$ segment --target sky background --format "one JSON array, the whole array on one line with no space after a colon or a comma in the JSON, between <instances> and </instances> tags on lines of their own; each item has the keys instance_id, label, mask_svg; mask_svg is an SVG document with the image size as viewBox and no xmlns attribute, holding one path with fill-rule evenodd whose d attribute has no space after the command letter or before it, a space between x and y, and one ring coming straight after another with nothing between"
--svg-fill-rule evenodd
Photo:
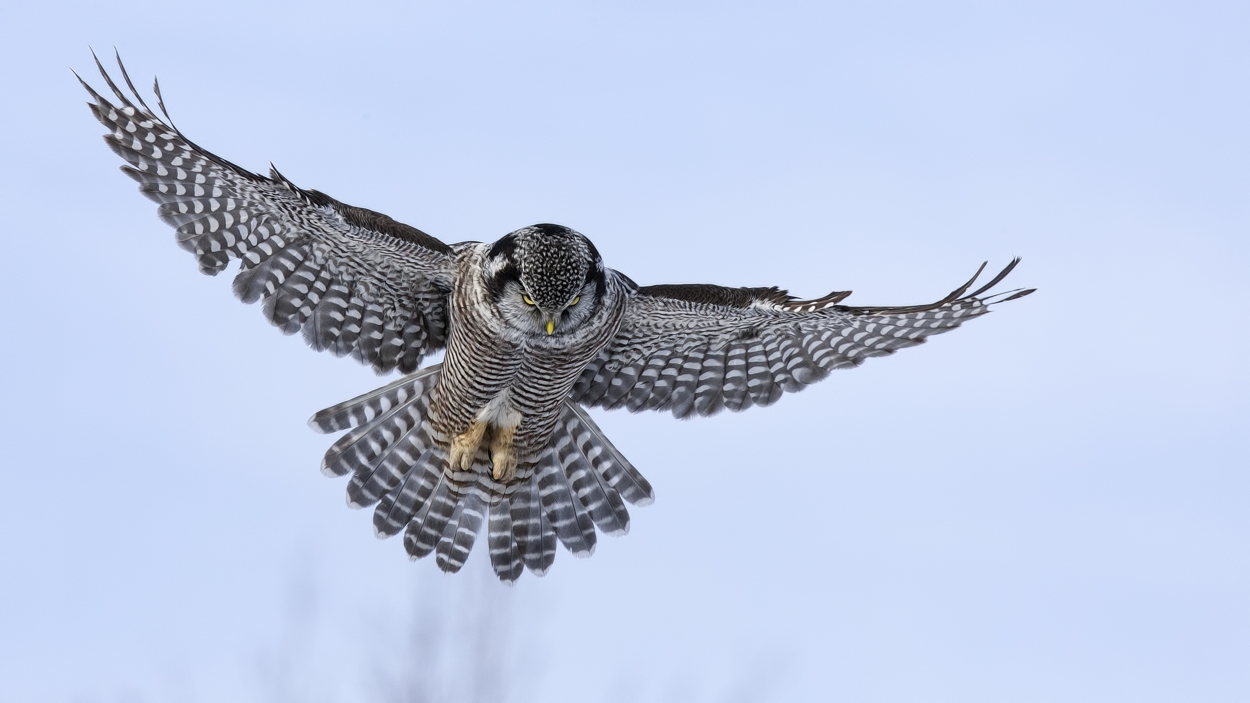
<instances>
[{"instance_id":1,"label":"sky background","mask_svg":"<svg viewBox=\"0 0 1250 703\"><path fill-rule=\"evenodd\" d=\"M122 3L6 3L0 14L3 239L0 467L0 700L73 702L341 701L1250 701L1250 370L1250 6L1243 2L650 2L168 3ZM632 531L580 561L562 549L549 576L496 585L480 543L464 572L451 577L373 535L369 513L344 507L345 481L322 477L318 460L332 440L307 430L309 415L383 382L351 360L313 353L231 298L228 277L203 277L105 146L70 68L98 85L88 46L108 57L116 45L141 89L158 74L175 121L192 140L254 171L274 163L296 183L393 216L447 241L490 240L532 222L559 222L591 236L608 264L642 283L778 284L805 298L848 287L859 304L927 303L962 283L982 261L1024 260L1008 282L1040 290L958 331L828 380L769 408L682 422L660 414L596 413L602 428L655 486L657 502L632 511Z\"/></svg>"}]
</instances>

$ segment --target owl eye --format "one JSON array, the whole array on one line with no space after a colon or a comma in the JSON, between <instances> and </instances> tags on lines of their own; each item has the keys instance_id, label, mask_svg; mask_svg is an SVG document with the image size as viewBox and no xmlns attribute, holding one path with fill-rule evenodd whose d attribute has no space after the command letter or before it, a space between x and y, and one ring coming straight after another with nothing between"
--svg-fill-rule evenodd
<instances>
[{"instance_id":1,"label":"owl eye","mask_svg":"<svg viewBox=\"0 0 1250 703\"><path fill-rule=\"evenodd\" d=\"M522 297L524 303L530 306L536 305L535 301L531 297L526 294L523 294Z\"/></svg>"},{"instance_id":2,"label":"owl eye","mask_svg":"<svg viewBox=\"0 0 1250 703\"><path fill-rule=\"evenodd\" d=\"M577 305L580 300L580 295L577 296L576 296L568 303L568 307L571 307Z\"/></svg>"}]
</instances>

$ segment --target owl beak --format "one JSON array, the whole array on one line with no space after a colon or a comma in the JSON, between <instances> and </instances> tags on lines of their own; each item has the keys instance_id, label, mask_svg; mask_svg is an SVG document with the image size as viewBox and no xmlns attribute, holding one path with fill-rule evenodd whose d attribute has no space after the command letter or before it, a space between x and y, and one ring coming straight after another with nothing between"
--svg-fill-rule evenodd
<instances>
[{"instance_id":1,"label":"owl beak","mask_svg":"<svg viewBox=\"0 0 1250 703\"><path fill-rule=\"evenodd\" d=\"M554 320L549 319L546 324L546 331L549 336L553 334L554 328Z\"/></svg>"}]
</instances>

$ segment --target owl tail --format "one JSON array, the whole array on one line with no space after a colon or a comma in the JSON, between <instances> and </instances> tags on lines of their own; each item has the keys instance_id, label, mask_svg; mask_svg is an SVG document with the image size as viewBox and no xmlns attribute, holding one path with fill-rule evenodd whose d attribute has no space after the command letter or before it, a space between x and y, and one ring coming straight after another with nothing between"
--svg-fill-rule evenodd
<instances>
[{"instance_id":1,"label":"owl tail","mask_svg":"<svg viewBox=\"0 0 1250 703\"><path fill-rule=\"evenodd\" d=\"M462 567L485 520L491 563L500 580L513 583L526 567L541 577L553 563L557 539L577 557L593 554L597 529L614 536L628 533L630 519L624 503L646 505L653 501L653 489L578 405L565 402L550 441L536 462L519 464L512 480L505 484L492 479L489 451L481 447L470 471L451 471L444 440L437 437L428 419L430 395L442 366L434 365L381 388L319 412L309 422L319 432L349 431L326 452L321 470L332 477L352 474L347 491L349 505L358 508L375 504L374 525L379 538L405 531L404 546L414 560L435 552L438 565L443 571L456 572Z\"/></svg>"}]
</instances>

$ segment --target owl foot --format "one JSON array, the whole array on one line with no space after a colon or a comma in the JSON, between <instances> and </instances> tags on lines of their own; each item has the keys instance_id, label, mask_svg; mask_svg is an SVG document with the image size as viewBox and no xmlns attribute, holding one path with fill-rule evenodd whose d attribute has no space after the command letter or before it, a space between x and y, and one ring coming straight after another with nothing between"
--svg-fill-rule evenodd
<instances>
[{"instance_id":1,"label":"owl foot","mask_svg":"<svg viewBox=\"0 0 1250 703\"><path fill-rule=\"evenodd\" d=\"M469 429L453 438L449 448L449 463L452 470L467 471L471 470L474 459L487 427L486 422L474 422Z\"/></svg>"},{"instance_id":2,"label":"owl foot","mask_svg":"<svg viewBox=\"0 0 1250 703\"><path fill-rule=\"evenodd\" d=\"M496 427L493 432L490 449L493 467L492 476L497 481L507 482L513 478L517 462L513 442L517 427Z\"/></svg>"}]
</instances>

